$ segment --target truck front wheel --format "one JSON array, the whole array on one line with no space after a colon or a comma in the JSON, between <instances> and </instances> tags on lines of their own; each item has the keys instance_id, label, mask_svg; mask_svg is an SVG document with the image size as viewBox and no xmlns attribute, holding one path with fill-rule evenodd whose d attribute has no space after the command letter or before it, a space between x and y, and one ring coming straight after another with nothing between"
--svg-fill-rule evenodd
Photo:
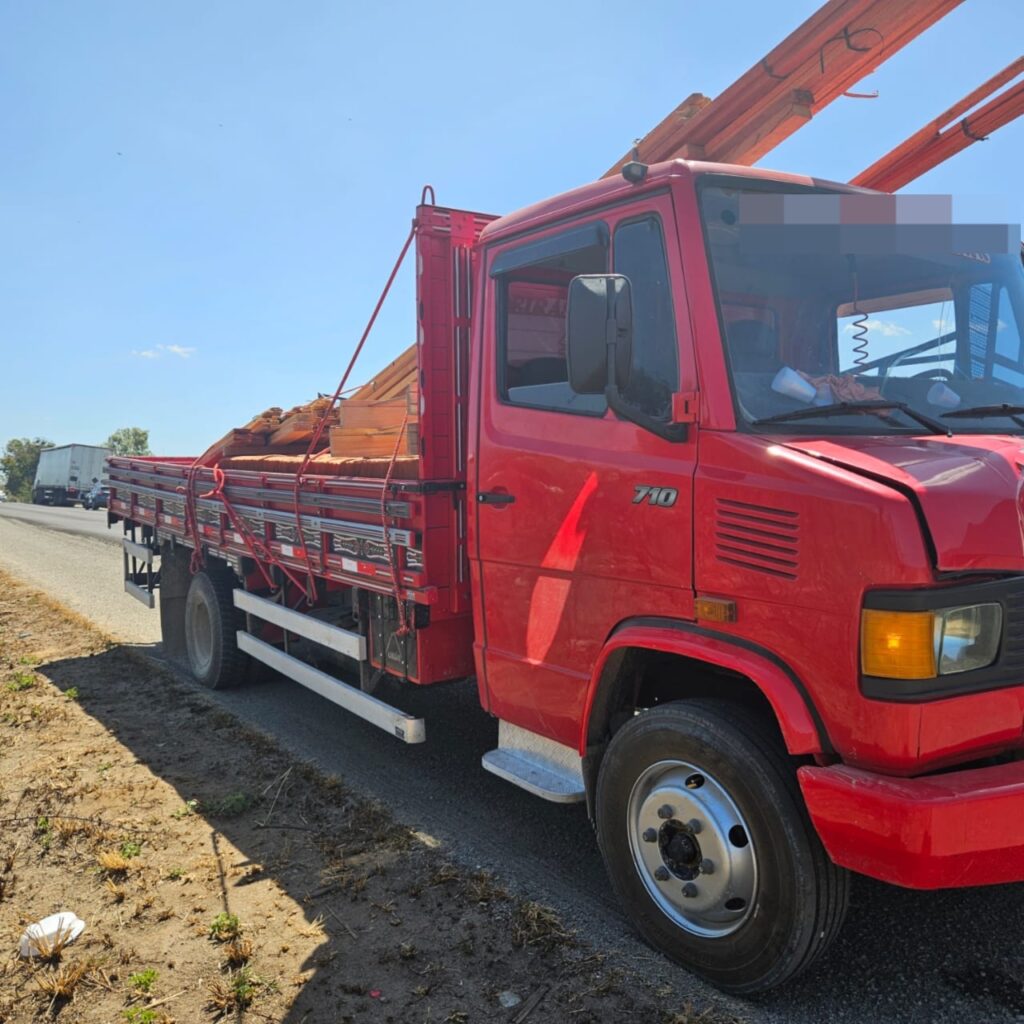
<instances>
[{"instance_id":1,"label":"truck front wheel","mask_svg":"<svg viewBox=\"0 0 1024 1024\"><path fill-rule=\"evenodd\" d=\"M190 668L195 678L206 687L217 690L238 685L245 680L248 658L237 646L236 631L243 627L244 619L233 604L234 578L229 569L219 570L211 566L193 576L189 585L184 611L185 643Z\"/></svg>"},{"instance_id":2,"label":"truck front wheel","mask_svg":"<svg viewBox=\"0 0 1024 1024\"><path fill-rule=\"evenodd\" d=\"M773 724L724 701L695 700L664 705L634 717L614 735L601 765L596 802L598 837L613 886L643 938L681 964L695 971L725 991L748 996L775 987L809 966L837 934L846 912L849 875L829 860L804 810L795 772Z\"/></svg>"}]
</instances>

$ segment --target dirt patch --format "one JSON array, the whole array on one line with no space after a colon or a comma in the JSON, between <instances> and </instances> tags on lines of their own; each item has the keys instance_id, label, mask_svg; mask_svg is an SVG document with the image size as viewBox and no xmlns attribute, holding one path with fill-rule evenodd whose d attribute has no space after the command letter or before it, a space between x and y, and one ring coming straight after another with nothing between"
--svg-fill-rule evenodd
<instances>
[{"instance_id":1,"label":"dirt patch","mask_svg":"<svg viewBox=\"0 0 1024 1024\"><path fill-rule=\"evenodd\" d=\"M669 988L652 991L569 931L550 909L511 897L497 878L450 863L432 838L399 826L380 808L281 751L270 738L243 727L194 690L12 578L0 573L0 1024L52 1019L93 1024L187 1024L217 1019L315 1024L331 1022L606 1021L731 1021L711 1010L682 1006ZM82 936L47 959L20 960L16 945L27 924L66 909L87 922Z\"/></svg>"}]
</instances>

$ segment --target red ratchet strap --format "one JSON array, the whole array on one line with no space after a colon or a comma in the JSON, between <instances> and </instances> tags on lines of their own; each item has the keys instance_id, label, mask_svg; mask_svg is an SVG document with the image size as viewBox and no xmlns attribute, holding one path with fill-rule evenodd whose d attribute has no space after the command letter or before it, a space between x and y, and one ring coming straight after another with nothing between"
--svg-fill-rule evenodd
<instances>
[{"instance_id":1,"label":"red ratchet strap","mask_svg":"<svg viewBox=\"0 0 1024 1024\"><path fill-rule=\"evenodd\" d=\"M406 618L405 606L401 599L400 582L392 553L387 512L387 499L392 476L409 419L409 411L407 406L384 481L381 502L381 518L387 559L392 581L393 594L397 609L399 626L394 635L400 638L406 636L411 630Z\"/></svg>"},{"instance_id":2,"label":"red ratchet strap","mask_svg":"<svg viewBox=\"0 0 1024 1024\"><path fill-rule=\"evenodd\" d=\"M330 402L323 411L296 476L293 495L294 500L297 537L302 537L302 520L300 508L300 494L304 474L321 438L330 415L344 390L350 375L408 251L416 232L416 222L414 221L396 262L346 369ZM315 576L308 545L303 544L302 548L308 575L304 589L308 600L312 604L315 599Z\"/></svg>"}]
</instances>

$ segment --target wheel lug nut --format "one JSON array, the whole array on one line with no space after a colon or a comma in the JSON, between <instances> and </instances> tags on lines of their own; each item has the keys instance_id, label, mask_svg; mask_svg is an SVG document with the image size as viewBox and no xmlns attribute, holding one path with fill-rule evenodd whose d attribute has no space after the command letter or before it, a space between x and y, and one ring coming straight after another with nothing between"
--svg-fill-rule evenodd
<instances>
[{"instance_id":1,"label":"wheel lug nut","mask_svg":"<svg viewBox=\"0 0 1024 1024\"><path fill-rule=\"evenodd\" d=\"M671 819L674 815L674 808L666 804L658 808L657 814L660 819L666 820Z\"/></svg>"},{"instance_id":2,"label":"wheel lug nut","mask_svg":"<svg viewBox=\"0 0 1024 1024\"><path fill-rule=\"evenodd\" d=\"M654 877L659 881L667 881L671 875L665 866L659 866L654 873Z\"/></svg>"},{"instance_id":3,"label":"wheel lug nut","mask_svg":"<svg viewBox=\"0 0 1024 1024\"><path fill-rule=\"evenodd\" d=\"M698 894L698 888L693 882L688 882L682 888L682 895L686 898L695 898Z\"/></svg>"},{"instance_id":4,"label":"wheel lug nut","mask_svg":"<svg viewBox=\"0 0 1024 1024\"><path fill-rule=\"evenodd\" d=\"M705 858L700 862L699 869L702 874L710 874L714 873L714 864L709 858Z\"/></svg>"},{"instance_id":5,"label":"wheel lug nut","mask_svg":"<svg viewBox=\"0 0 1024 1024\"><path fill-rule=\"evenodd\" d=\"M646 843L655 842L658 835L657 831L653 828L649 828L644 831L642 838Z\"/></svg>"},{"instance_id":6,"label":"wheel lug nut","mask_svg":"<svg viewBox=\"0 0 1024 1024\"><path fill-rule=\"evenodd\" d=\"M691 819L687 824L688 829L694 834L699 834L702 830L702 823L697 819Z\"/></svg>"}]
</instances>

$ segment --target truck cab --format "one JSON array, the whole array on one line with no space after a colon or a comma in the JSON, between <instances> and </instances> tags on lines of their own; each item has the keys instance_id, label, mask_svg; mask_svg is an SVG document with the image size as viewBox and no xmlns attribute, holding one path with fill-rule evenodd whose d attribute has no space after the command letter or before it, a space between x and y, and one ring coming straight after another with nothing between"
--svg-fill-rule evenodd
<instances>
[{"instance_id":1,"label":"truck cab","mask_svg":"<svg viewBox=\"0 0 1024 1024\"><path fill-rule=\"evenodd\" d=\"M913 888L986 884L1022 878L1024 765L1019 759L1024 718L1024 552L1021 503L1024 418L1024 280L1017 237L992 252L965 252L916 236L907 253L892 248L895 230L842 246L840 225L873 195L803 177L675 161L583 188L488 225L480 240L470 471L477 495L472 538L477 667L484 705L501 719L576 751L614 886L648 939L732 990L749 990L809 959L841 915L846 885L836 866ZM752 927L755 907L797 905L800 863L816 878L804 922L786 925L792 956L777 957L785 928ZM773 732L799 787L747 789L768 765ZM810 822L828 855L823 861L802 845ZM782 216L793 199L806 198L810 221Z\"/></svg>"}]
</instances>

